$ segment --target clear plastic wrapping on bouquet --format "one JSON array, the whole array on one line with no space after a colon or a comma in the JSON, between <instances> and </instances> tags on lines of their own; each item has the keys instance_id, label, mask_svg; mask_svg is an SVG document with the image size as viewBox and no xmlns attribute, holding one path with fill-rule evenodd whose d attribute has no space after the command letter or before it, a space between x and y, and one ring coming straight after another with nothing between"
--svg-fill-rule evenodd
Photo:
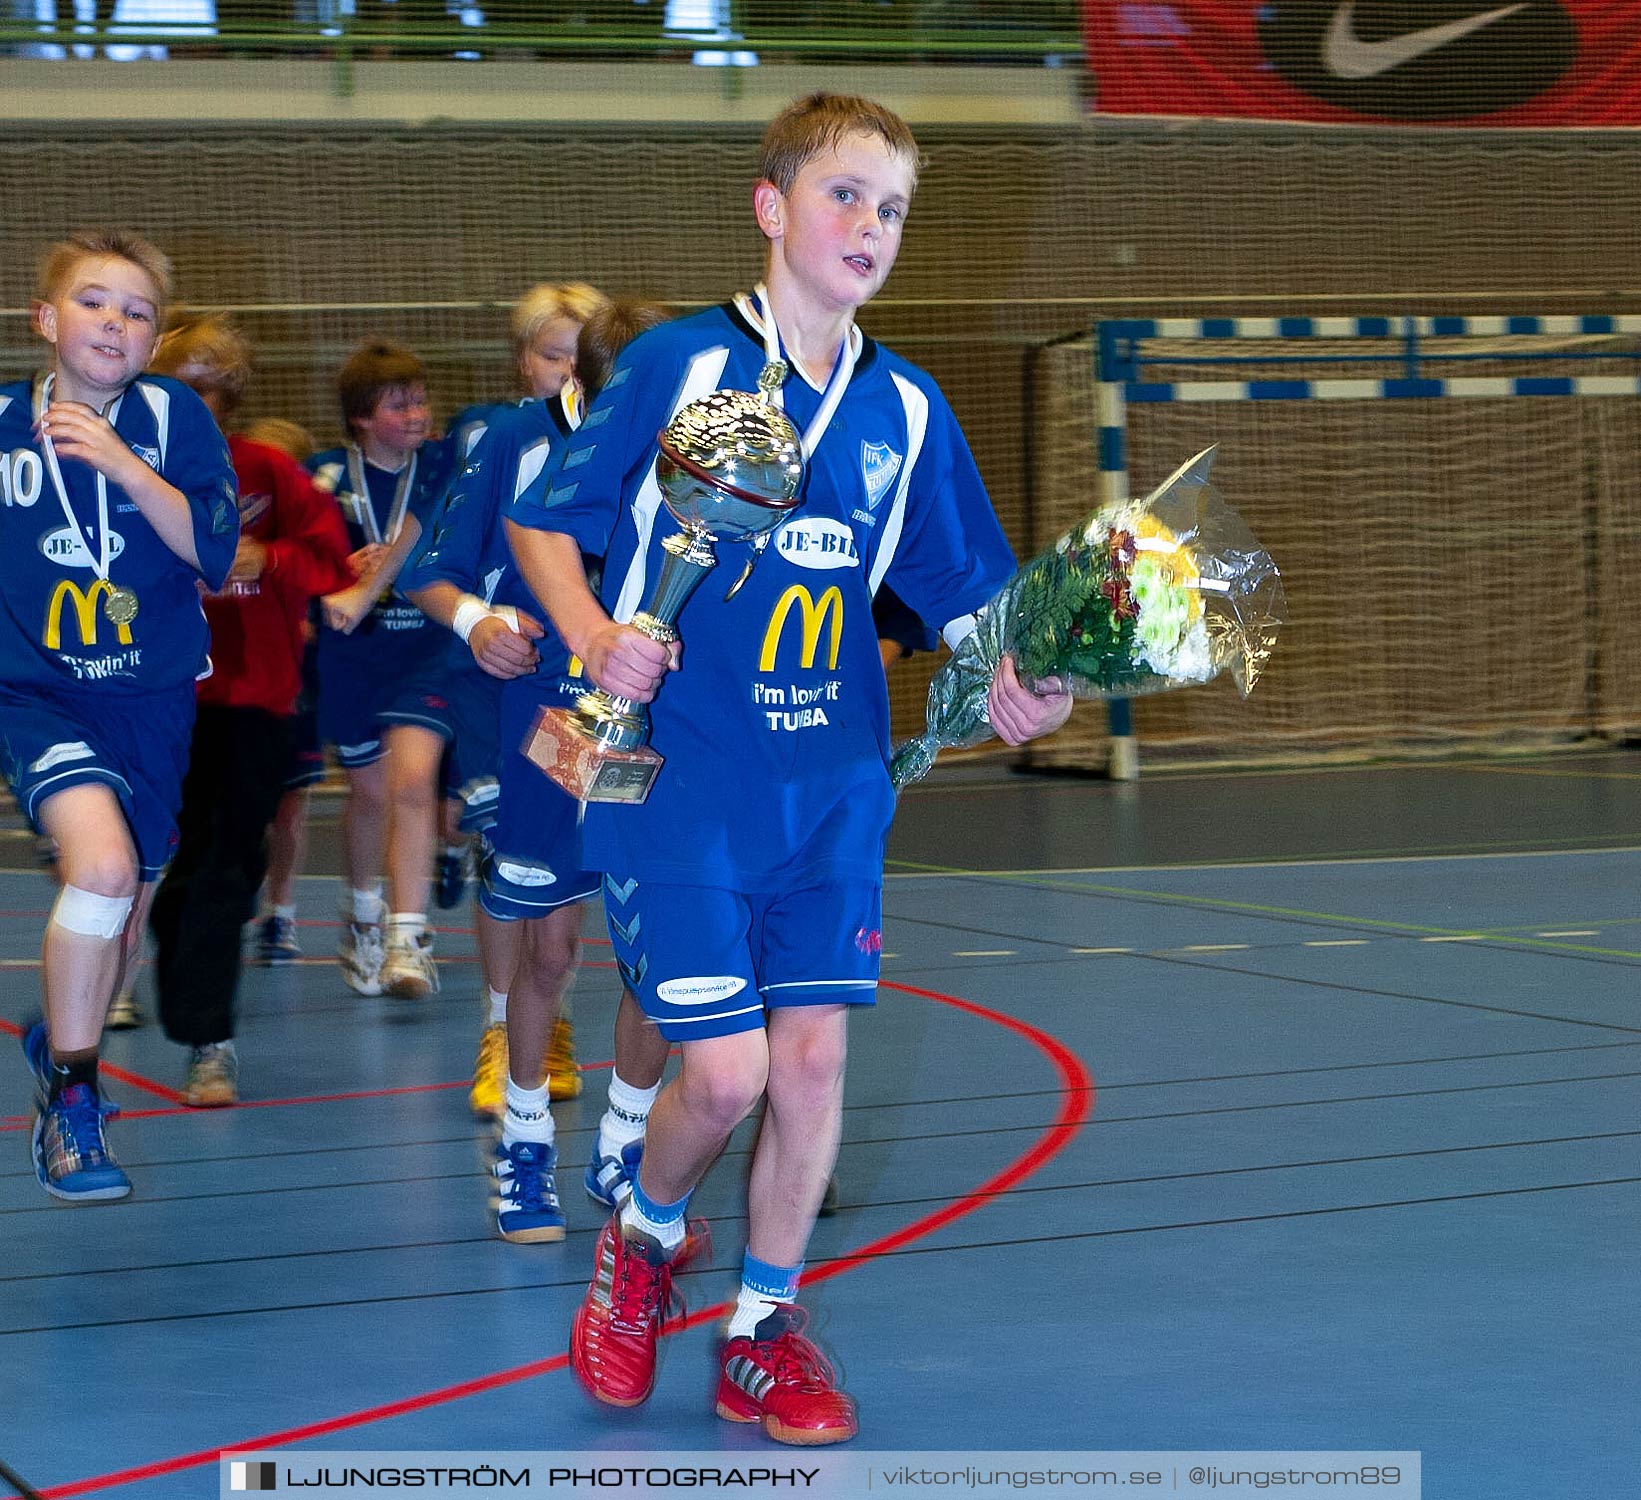
<instances>
[{"instance_id":1,"label":"clear plastic wrapping on bouquet","mask_svg":"<svg viewBox=\"0 0 1641 1500\"><path fill-rule=\"evenodd\" d=\"M1146 498L1103 505L1029 561L979 614L977 626L936 674L929 688L926 730L896 750L890 769L897 788L923 777L942 748L977 744L991 735L986 697L1000 658L1012 656L1021 680L1031 686L1058 684L1078 698L1127 697L1206 682L1228 669L1243 697L1252 690L1269 657L1286 608L1278 569L1240 517L1214 490L1208 478L1215 450L1210 448L1185 464Z\"/></svg>"}]
</instances>

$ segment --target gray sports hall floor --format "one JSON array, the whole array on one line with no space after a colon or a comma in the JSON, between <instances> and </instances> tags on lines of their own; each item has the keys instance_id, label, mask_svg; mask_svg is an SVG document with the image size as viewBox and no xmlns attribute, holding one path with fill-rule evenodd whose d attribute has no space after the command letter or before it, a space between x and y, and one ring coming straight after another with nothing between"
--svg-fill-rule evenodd
<instances>
[{"instance_id":1,"label":"gray sports hall floor","mask_svg":"<svg viewBox=\"0 0 1641 1500\"><path fill-rule=\"evenodd\" d=\"M1430 1498L1633 1495L1640 1467L1637 1103L1641 1103L1641 755L1595 750L1540 758L1259 773L1150 773L1136 786L960 769L906 795L892 845L880 1004L855 1023L838 1215L818 1226L806 1299L862 1406L862 1445L877 1449L1420 1449ZM561 1246L511 1247L491 1235L480 1168L486 1138L465 1111L480 1008L466 916L448 913L444 995L423 1006L351 997L334 970L334 807L325 804L303 897L305 965L247 976L241 1044L244 1106L196 1113L177 1105L183 1055L152 1027L108 1038L115 1147L137 1188L124 1204L69 1209L44 1197L27 1163L28 1078L20 1053L0 1073L0 1458L47 1496L214 1497L220 1449L761 1449L760 1435L710 1416L710 1317L669 1339L656 1397L640 1413L612 1413L583 1399L562 1358L599 1219L578 1184L601 1098L616 985L605 944L589 942L575 1001L587 1091L558 1114L570 1237ZM36 953L50 890L19 831L0 837L0 1026L12 1035L36 1007ZM696 1198L716 1230L713 1264L680 1278L693 1314L729 1296L742 1243L741 1137Z\"/></svg>"}]
</instances>

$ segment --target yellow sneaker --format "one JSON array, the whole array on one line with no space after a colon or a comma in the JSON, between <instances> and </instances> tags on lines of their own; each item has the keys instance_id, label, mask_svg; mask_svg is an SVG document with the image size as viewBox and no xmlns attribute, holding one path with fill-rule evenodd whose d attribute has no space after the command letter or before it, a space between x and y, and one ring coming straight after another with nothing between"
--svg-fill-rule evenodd
<instances>
[{"instance_id":1,"label":"yellow sneaker","mask_svg":"<svg viewBox=\"0 0 1641 1500\"><path fill-rule=\"evenodd\" d=\"M500 1120L505 1108L505 1091L508 1072L508 1044L506 1023L487 1024L481 1038L470 1095L470 1108L477 1118Z\"/></svg>"},{"instance_id":2,"label":"yellow sneaker","mask_svg":"<svg viewBox=\"0 0 1641 1500\"><path fill-rule=\"evenodd\" d=\"M575 1050L573 1025L569 1018L561 1014L554 1024L546 1054L545 1067L548 1077L549 1100L556 1101L573 1099L579 1096L582 1086Z\"/></svg>"}]
</instances>

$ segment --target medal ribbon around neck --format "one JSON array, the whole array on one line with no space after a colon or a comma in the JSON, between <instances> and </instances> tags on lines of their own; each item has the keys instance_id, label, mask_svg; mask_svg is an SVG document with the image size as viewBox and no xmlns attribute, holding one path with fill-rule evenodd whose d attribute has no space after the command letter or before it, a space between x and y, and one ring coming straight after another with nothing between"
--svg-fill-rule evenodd
<instances>
[{"instance_id":1,"label":"medal ribbon around neck","mask_svg":"<svg viewBox=\"0 0 1641 1500\"><path fill-rule=\"evenodd\" d=\"M361 447L350 443L347 452L348 474L352 490L361 500L360 525L367 533L367 540L378 543L385 541L391 545L399 536L413 487L418 455L413 453L400 471L389 513L388 535L384 538L376 518L373 500L364 472L365 459Z\"/></svg>"},{"instance_id":2,"label":"medal ribbon around neck","mask_svg":"<svg viewBox=\"0 0 1641 1500\"><path fill-rule=\"evenodd\" d=\"M757 383L765 398L784 411L783 386L790 367L781 355L779 334L766 283L759 282L751 295L737 294L733 304L763 339L766 361ZM849 384L864 340L859 328L851 322L817 410L801 437L801 449L806 462L819 445ZM747 563L724 597L726 602L733 599L747 581L774 535L782 528L778 526L757 536L750 544Z\"/></svg>"},{"instance_id":3,"label":"medal ribbon around neck","mask_svg":"<svg viewBox=\"0 0 1641 1500\"><path fill-rule=\"evenodd\" d=\"M807 460L820 443L847 388L864 341L859 328L851 323L817 411L802 435L802 451ZM737 294L735 306L763 339L766 358L765 372L777 366L783 377L788 367L781 354L779 332L770 302L767 284L759 282L750 296ZM771 400L785 410L781 383L772 382L768 387L760 376L760 388L771 389Z\"/></svg>"},{"instance_id":4,"label":"medal ribbon around neck","mask_svg":"<svg viewBox=\"0 0 1641 1500\"><path fill-rule=\"evenodd\" d=\"M105 616L129 635L128 627L136 617L138 603L136 594L128 588L114 586L111 581L111 530L108 517L107 479L100 470L94 471L98 513L98 550L93 554L91 541L72 509L53 441L48 433L41 430L41 445L46 467L72 537L82 549L95 576L110 588L102 606ZM55 374L48 374L36 389L35 416L38 421L50 403L55 386ZM106 414L111 426L116 419L121 398L116 398Z\"/></svg>"}]
</instances>

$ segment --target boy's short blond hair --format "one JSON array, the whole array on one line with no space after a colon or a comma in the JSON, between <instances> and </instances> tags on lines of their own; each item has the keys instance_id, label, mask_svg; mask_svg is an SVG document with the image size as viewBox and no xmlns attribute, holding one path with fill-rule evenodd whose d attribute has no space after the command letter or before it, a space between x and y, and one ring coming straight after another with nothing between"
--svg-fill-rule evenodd
<instances>
[{"instance_id":1,"label":"boy's short blond hair","mask_svg":"<svg viewBox=\"0 0 1641 1500\"><path fill-rule=\"evenodd\" d=\"M534 343L548 324L561 317L582 325L597 311L608 304L608 299L594 287L584 283L540 283L528 289L516 302L510 315L509 328L515 356L522 356Z\"/></svg>"},{"instance_id":2,"label":"boy's short blond hair","mask_svg":"<svg viewBox=\"0 0 1641 1500\"><path fill-rule=\"evenodd\" d=\"M779 114L766 129L760 149L758 179L770 181L782 194L790 193L803 166L850 135L876 137L911 166L913 188L922 159L911 130L897 114L885 106L863 97L817 92L796 100Z\"/></svg>"},{"instance_id":3,"label":"boy's short blond hair","mask_svg":"<svg viewBox=\"0 0 1641 1500\"><path fill-rule=\"evenodd\" d=\"M77 265L88 259L118 258L136 266L148 276L157 294L156 311L162 315L173 294L173 267L170 259L149 240L131 231L120 229L81 229L49 246L38 262L35 298L41 302L54 302L63 291Z\"/></svg>"},{"instance_id":4,"label":"boy's short blond hair","mask_svg":"<svg viewBox=\"0 0 1641 1500\"><path fill-rule=\"evenodd\" d=\"M385 340L371 340L362 345L349 356L338 372L337 387L344 427L351 436L355 422L370 420L383 394L396 387L427 386L427 370L421 359L408 349Z\"/></svg>"},{"instance_id":5,"label":"boy's short blond hair","mask_svg":"<svg viewBox=\"0 0 1641 1500\"><path fill-rule=\"evenodd\" d=\"M149 368L156 373L177 376L189 366L201 367L205 374L187 380L190 385L215 393L219 397L224 415L232 413L240 404L252 370L252 355L249 343L237 327L223 314L180 315L167 331L151 359Z\"/></svg>"},{"instance_id":6,"label":"boy's short blond hair","mask_svg":"<svg viewBox=\"0 0 1641 1500\"><path fill-rule=\"evenodd\" d=\"M577 340L576 357L577 376L588 398L594 397L607 381L620 351L638 334L672 319L676 314L670 306L657 300L634 298L615 298L594 312L583 324Z\"/></svg>"},{"instance_id":7,"label":"boy's short blond hair","mask_svg":"<svg viewBox=\"0 0 1641 1500\"><path fill-rule=\"evenodd\" d=\"M317 451L317 442L305 428L295 421L277 417L264 417L249 423L243 430L243 436L248 440L278 449L299 463L304 461Z\"/></svg>"}]
</instances>

